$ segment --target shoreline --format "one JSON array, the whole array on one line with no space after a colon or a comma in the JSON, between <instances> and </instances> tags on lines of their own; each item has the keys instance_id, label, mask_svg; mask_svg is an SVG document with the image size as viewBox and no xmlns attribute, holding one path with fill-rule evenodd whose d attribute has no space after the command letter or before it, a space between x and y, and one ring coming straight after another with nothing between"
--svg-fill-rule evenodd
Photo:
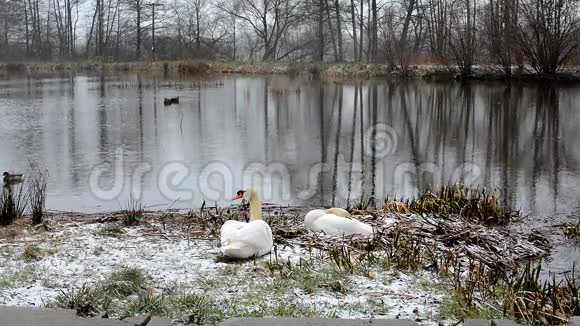
<instances>
[{"instance_id":1,"label":"shoreline","mask_svg":"<svg viewBox=\"0 0 580 326\"><path fill-rule=\"evenodd\" d=\"M165 217L145 215L141 224L129 227L112 220L58 220L56 216L37 227L19 229L20 234L12 238L0 237L0 305L34 307L70 308L87 313L85 317L106 315L114 319L131 317L143 313L148 313L180 323L196 322L201 325L212 324L233 317L300 317L406 319L415 320L425 325L436 325L444 295L442 282L429 271L408 272L385 269L379 264L369 265L365 272L350 272L334 265L331 259L318 250L295 244L277 243L277 247L265 256L240 262L220 259L217 254L219 241L207 230L201 232L196 220L189 220L184 216ZM86 299L91 304L77 306L82 288L91 293ZM126 286L136 282L136 288ZM107 292L104 300L101 292Z\"/></svg>"},{"instance_id":2,"label":"shoreline","mask_svg":"<svg viewBox=\"0 0 580 326\"><path fill-rule=\"evenodd\" d=\"M248 261L225 261L219 258L219 229L225 219L244 220L247 210L241 206L209 207L188 211L143 211L138 225L124 225L123 219L130 210L92 214L49 213L42 224L30 225L27 217L0 231L0 305L43 306L74 309L89 316L120 318L146 313L180 322L188 321L192 313L203 319L197 324L212 324L231 317L303 317L411 319L425 325L452 324L463 318L500 318L502 301L496 294L487 294L490 307L464 308L458 291L474 291L473 296L485 295L473 286L492 265L509 270L524 263L521 255L538 258L549 252L528 239L527 233L518 234L451 216L442 219L430 214L406 213L405 202L389 208L371 211L362 206L351 211L359 219L374 226L377 230L375 236L344 238L312 234L303 230L301 208L286 207L265 211L264 218L273 230L275 246L270 254ZM486 261L490 255L481 252L490 244L508 246L492 261ZM138 282L134 287L126 288L126 282ZM466 266L480 266L469 272ZM465 238L476 236L476 243ZM459 270L462 277L454 281ZM441 231L447 241L439 238ZM433 269L433 263L441 266Z\"/></svg>"},{"instance_id":3,"label":"shoreline","mask_svg":"<svg viewBox=\"0 0 580 326\"><path fill-rule=\"evenodd\" d=\"M407 75L403 74L399 68L384 64L342 63L294 62L259 62L255 63L241 62L203 61L192 60L188 61L124 62L115 63L90 61L66 62L0 63L0 77L7 78L13 75L24 75L34 76L47 74L78 72L131 73L155 73L185 76L200 76L220 74L282 75L312 79L329 80L366 80L378 78L406 79L432 81L489 81L520 82L580 82L580 67L565 67L557 76L536 74L530 70L518 73L515 66L511 76L507 76L498 66L485 64L481 65L474 65L472 74L463 78L455 65L417 64L409 65Z\"/></svg>"}]
</instances>

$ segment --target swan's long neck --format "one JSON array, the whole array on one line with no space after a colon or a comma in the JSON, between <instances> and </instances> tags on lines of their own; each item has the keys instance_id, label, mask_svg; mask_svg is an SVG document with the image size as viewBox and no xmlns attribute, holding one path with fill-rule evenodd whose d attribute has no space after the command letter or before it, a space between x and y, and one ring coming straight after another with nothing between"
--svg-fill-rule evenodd
<instances>
[{"instance_id":1,"label":"swan's long neck","mask_svg":"<svg viewBox=\"0 0 580 326\"><path fill-rule=\"evenodd\" d=\"M258 193L254 190L252 188L249 201L250 203L250 221L262 220L262 204Z\"/></svg>"}]
</instances>

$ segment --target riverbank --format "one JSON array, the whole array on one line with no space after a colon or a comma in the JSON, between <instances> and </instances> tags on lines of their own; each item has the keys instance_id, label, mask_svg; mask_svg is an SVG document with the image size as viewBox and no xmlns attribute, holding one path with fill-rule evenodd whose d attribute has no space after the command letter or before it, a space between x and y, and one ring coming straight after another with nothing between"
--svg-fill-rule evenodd
<instances>
[{"instance_id":1,"label":"riverbank","mask_svg":"<svg viewBox=\"0 0 580 326\"><path fill-rule=\"evenodd\" d=\"M183 75L240 74L282 74L313 79L342 80L347 79L396 78L409 78L427 80L496 80L580 82L580 67L566 67L557 75L543 75L533 72L531 68L521 69L514 67L512 76L507 76L499 66L491 65L474 65L471 75L462 77L457 66L453 65L439 65L433 64L411 65L404 72L398 67L385 64L357 64L351 63L333 64L310 62L251 62L193 61L175 61L103 63L90 61L80 62L46 63L0 63L0 77L5 78L14 75L24 74L35 75L46 75L70 72L141 73L149 73Z\"/></svg>"},{"instance_id":2,"label":"riverbank","mask_svg":"<svg viewBox=\"0 0 580 326\"><path fill-rule=\"evenodd\" d=\"M180 323L215 324L232 317L297 317L410 319L426 325L453 324L464 319L509 318L522 323L565 324L569 316L580 315L580 287L574 271L558 278L540 279L542 259L549 257L553 245L542 230L522 230L512 226L525 220L519 212L501 206L496 193L457 184L446 186L405 201L386 199L380 208L363 199L355 202L349 213L373 227L373 234L365 236L329 236L305 230L303 223L305 208L263 205L263 218L272 228L274 247L268 255L245 261L233 261L221 256L219 248L220 227L228 220L247 221L248 206L206 207L189 210L161 209L157 211L145 210L140 200L132 198L122 211L90 214L54 212L42 212L42 220L32 224L32 218L13 209L0 209L0 219L6 226L0 228L0 305L74 309L79 316L121 319L147 313ZM4 194L2 207L9 208L19 202L10 191Z\"/></svg>"},{"instance_id":3,"label":"riverbank","mask_svg":"<svg viewBox=\"0 0 580 326\"><path fill-rule=\"evenodd\" d=\"M197 226L199 221L178 213L171 217L163 217L158 214L146 213L138 226L126 226L116 220L116 213L98 218L80 218L55 215L40 226L32 227L21 223L6 229L0 240L0 305L17 306L41 306L73 309L83 316L106 316L112 318L123 318L145 313L149 313L183 323L214 324L231 317L317 317L340 318L404 318L418 321L423 324L434 325L443 318L452 318L440 310L445 301L444 285L430 272L412 273L384 269L380 263L369 265L364 272L351 272L334 264L331 258L322 251L298 244L283 244L279 242L272 254L254 260L239 262L223 260L218 253L219 239L212 235L214 231Z\"/></svg>"},{"instance_id":4,"label":"riverbank","mask_svg":"<svg viewBox=\"0 0 580 326\"><path fill-rule=\"evenodd\" d=\"M123 318L148 313L180 323L213 324L232 317L297 317L410 319L425 325L452 324L466 318L510 318L520 321L545 320L552 324L578 309L578 298L572 294L577 288L563 283L543 284L537 277L539 269L538 260L549 255L550 245L538 232L515 232L505 226L519 214L497 208L494 197L484 192L479 195L457 187L426 194L412 201L386 201L384 207L373 210L359 201L351 211L359 219L374 226L375 234L369 237L332 237L306 232L302 225L303 208L264 206L264 217L273 229L275 247L269 255L249 261L229 261L219 255L219 229L226 219L246 220L248 212L243 206L215 207L187 211L167 210L154 212L131 208L119 212L80 214L51 212L40 225L31 225L27 217L18 219L11 225L0 229L0 305L46 307L73 309L81 316ZM556 315L552 313L554 303L560 304ZM550 298L544 296L555 291L559 294Z\"/></svg>"}]
</instances>

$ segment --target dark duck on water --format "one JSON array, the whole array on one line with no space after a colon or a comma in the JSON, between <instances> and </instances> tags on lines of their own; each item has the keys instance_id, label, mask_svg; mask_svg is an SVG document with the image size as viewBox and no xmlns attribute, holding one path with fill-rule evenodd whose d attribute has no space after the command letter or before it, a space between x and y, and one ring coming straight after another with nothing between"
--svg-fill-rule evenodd
<instances>
[{"instance_id":1,"label":"dark duck on water","mask_svg":"<svg viewBox=\"0 0 580 326\"><path fill-rule=\"evenodd\" d=\"M180 104L179 103L179 97L175 97L171 98L164 98L164 105Z\"/></svg>"},{"instance_id":2,"label":"dark duck on water","mask_svg":"<svg viewBox=\"0 0 580 326\"><path fill-rule=\"evenodd\" d=\"M24 181L24 178L22 174L12 174L8 172L4 172L3 175L3 181L6 186L12 185L20 183Z\"/></svg>"}]
</instances>

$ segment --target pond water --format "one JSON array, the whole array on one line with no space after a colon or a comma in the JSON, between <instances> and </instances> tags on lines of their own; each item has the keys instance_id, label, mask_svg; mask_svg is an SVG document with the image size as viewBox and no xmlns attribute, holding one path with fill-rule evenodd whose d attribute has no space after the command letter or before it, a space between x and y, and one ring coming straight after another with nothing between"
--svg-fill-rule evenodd
<instances>
[{"instance_id":1,"label":"pond water","mask_svg":"<svg viewBox=\"0 0 580 326\"><path fill-rule=\"evenodd\" d=\"M204 200L226 205L235 191L253 184L259 188L265 201L285 205L344 205L358 198L408 197L448 182L459 181L501 190L505 204L531 214L543 216L576 211L580 204L580 141L580 115L577 104L580 97L580 87L492 83L436 83L381 80L341 83L289 79L283 76L223 76L204 80L132 75L96 76L76 75L63 78L16 78L0 81L0 170L25 173L30 161L36 161L50 172L47 205L50 209L69 211L91 211L114 210L124 206L131 193L141 197L146 206L171 204L175 207L199 207ZM164 106L163 98L179 96L179 104Z\"/></svg>"}]
</instances>

